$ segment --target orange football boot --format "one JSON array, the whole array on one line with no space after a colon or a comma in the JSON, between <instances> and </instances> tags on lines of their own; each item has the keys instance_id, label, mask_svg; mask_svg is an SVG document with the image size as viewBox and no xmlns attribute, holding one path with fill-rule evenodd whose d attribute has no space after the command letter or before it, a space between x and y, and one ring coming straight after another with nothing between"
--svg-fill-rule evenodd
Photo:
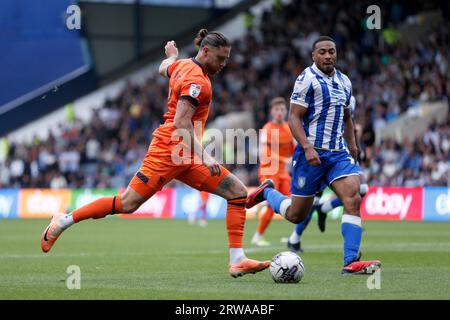
<instances>
[{"instance_id":1,"label":"orange football boot","mask_svg":"<svg viewBox=\"0 0 450 320\"><path fill-rule=\"evenodd\" d=\"M52 219L49 225L42 234L41 237L41 247L42 251L46 253L46 252L51 251L50 250L60 235L64 230L60 224L58 223L59 219L63 214L64 213L60 213L58 214L53 215Z\"/></svg>"},{"instance_id":2,"label":"orange football boot","mask_svg":"<svg viewBox=\"0 0 450 320\"><path fill-rule=\"evenodd\" d=\"M258 272L262 271L269 267L271 261L267 260L268 261L259 261L251 259L246 258L237 264L230 264L229 267L229 272L232 277L236 278L244 275L250 273L254 274Z\"/></svg>"}]
</instances>

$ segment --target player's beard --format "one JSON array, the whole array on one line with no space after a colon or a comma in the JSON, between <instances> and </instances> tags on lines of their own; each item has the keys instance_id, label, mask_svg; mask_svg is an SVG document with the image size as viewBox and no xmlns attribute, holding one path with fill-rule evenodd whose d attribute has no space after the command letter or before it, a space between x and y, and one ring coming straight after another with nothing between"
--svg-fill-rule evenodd
<instances>
[{"instance_id":1,"label":"player's beard","mask_svg":"<svg viewBox=\"0 0 450 320\"><path fill-rule=\"evenodd\" d=\"M322 66L322 70L325 74L329 74L333 72L335 65L334 63L327 64L323 63Z\"/></svg>"}]
</instances>

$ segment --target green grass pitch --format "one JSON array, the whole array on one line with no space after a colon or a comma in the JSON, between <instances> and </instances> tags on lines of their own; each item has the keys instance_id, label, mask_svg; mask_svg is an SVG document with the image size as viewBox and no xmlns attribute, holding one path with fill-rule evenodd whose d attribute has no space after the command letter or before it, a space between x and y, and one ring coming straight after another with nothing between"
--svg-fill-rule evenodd
<instances>
[{"instance_id":1,"label":"green grass pitch","mask_svg":"<svg viewBox=\"0 0 450 320\"><path fill-rule=\"evenodd\" d=\"M316 221L312 221L303 238L305 253L301 254L307 270L303 279L299 284L277 284L272 281L269 271L236 279L231 278L227 272L228 254L225 224L224 220L211 220L207 228L189 225L183 220L109 219L85 221L74 226L63 234L49 254L40 253L39 237L49 220L0 220L0 299L215 299L221 300L258 299L352 299L450 299L450 223L418 222L365 222L362 246L363 258L382 260L381 289L368 290L366 283L368 276L341 276L342 242L339 222L328 220L327 231L323 234L318 231ZM252 247L249 243L257 221L249 220L246 225L245 236L245 247L249 257L257 259L270 259L278 252L287 250L280 240L290 234L293 225L284 221L273 221L267 231L266 238L273 243L271 247L261 248ZM67 269L71 265L78 265L81 271L81 289L70 290L66 287Z\"/></svg>"}]
</instances>

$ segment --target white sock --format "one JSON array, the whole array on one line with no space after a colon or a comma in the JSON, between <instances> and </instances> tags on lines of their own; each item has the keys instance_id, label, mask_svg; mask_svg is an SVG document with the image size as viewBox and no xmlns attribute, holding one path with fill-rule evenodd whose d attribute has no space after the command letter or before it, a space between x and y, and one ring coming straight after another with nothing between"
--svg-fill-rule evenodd
<instances>
[{"instance_id":1,"label":"white sock","mask_svg":"<svg viewBox=\"0 0 450 320\"><path fill-rule=\"evenodd\" d=\"M358 216L351 215L347 213L343 212L345 213L342 216L341 223L347 223L355 225L361 227L362 223L360 222L362 221L360 217Z\"/></svg>"},{"instance_id":2,"label":"white sock","mask_svg":"<svg viewBox=\"0 0 450 320\"><path fill-rule=\"evenodd\" d=\"M300 238L298 234L297 234L295 230L294 230L289 238L289 242L293 244L296 244L300 242Z\"/></svg>"},{"instance_id":3,"label":"white sock","mask_svg":"<svg viewBox=\"0 0 450 320\"><path fill-rule=\"evenodd\" d=\"M323 212L328 212L332 210L333 209L331 204L332 200L328 200L324 202L321 206L322 213Z\"/></svg>"},{"instance_id":4,"label":"white sock","mask_svg":"<svg viewBox=\"0 0 450 320\"><path fill-rule=\"evenodd\" d=\"M315 196L313 201L313 205L318 205L320 202L321 198L317 196Z\"/></svg>"},{"instance_id":5,"label":"white sock","mask_svg":"<svg viewBox=\"0 0 450 320\"><path fill-rule=\"evenodd\" d=\"M230 260L230 264L236 264L238 263L245 258L246 258L243 248L229 248Z\"/></svg>"},{"instance_id":6,"label":"white sock","mask_svg":"<svg viewBox=\"0 0 450 320\"><path fill-rule=\"evenodd\" d=\"M73 223L74 225L74 221L71 213L67 214L66 214L60 217L59 222L61 226L62 229L64 230L71 226Z\"/></svg>"},{"instance_id":7,"label":"white sock","mask_svg":"<svg viewBox=\"0 0 450 320\"><path fill-rule=\"evenodd\" d=\"M286 212L288 208L289 208L292 202L290 198L283 200L280 205L280 213L285 219L286 217Z\"/></svg>"},{"instance_id":8,"label":"white sock","mask_svg":"<svg viewBox=\"0 0 450 320\"><path fill-rule=\"evenodd\" d=\"M253 236L252 241L259 241L261 238L261 234L259 232L255 232L255 234Z\"/></svg>"}]
</instances>

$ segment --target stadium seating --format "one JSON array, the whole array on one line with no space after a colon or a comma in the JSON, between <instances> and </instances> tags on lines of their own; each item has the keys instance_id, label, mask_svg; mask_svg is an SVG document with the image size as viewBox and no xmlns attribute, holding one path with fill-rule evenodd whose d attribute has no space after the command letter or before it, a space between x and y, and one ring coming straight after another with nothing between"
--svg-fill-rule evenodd
<instances>
[{"instance_id":1,"label":"stadium seating","mask_svg":"<svg viewBox=\"0 0 450 320\"><path fill-rule=\"evenodd\" d=\"M399 186L450 185L450 125L448 116L429 126L425 134L411 141L376 140L374 134L409 109L426 102L447 100L450 89L448 52L450 48L448 21L432 29L430 33L414 42L402 42L401 38L388 43L385 34L365 29L359 13L370 1L362 1L343 11L340 2L310 1L295 2L263 12L260 23L249 27L246 36L233 42L232 56L225 71L214 80L214 101L210 116L210 122L222 115L244 111L254 114L255 127L260 128L268 119L267 102L276 95L289 97L296 76L310 63L310 49L313 39L320 34L328 34L335 38L339 49L338 66L350 75L357 103L355 119L361 129L361 141L365 157L363 163L370 185ZM144 85L128 84L116 99L107 99L88 125L76 120L61 125L62 133L59 137L51 135L47 141L34 140L31 145L9 144L6 160L0 162L0 187L41 188L79 187L116 188L125 186L137 169L146 152L153 130L162 122L167 92L166 83L160 80L158 75L152 73ZM416 13L398 3L383 8L383 23L395 29L403 26L408 16ZM257 165L238 166L230 164L229 169L236 173L248 185L257 185ZM318 12L327 13L322 15L320 21L316 19Z\"/></svg>"}]
</instances>

